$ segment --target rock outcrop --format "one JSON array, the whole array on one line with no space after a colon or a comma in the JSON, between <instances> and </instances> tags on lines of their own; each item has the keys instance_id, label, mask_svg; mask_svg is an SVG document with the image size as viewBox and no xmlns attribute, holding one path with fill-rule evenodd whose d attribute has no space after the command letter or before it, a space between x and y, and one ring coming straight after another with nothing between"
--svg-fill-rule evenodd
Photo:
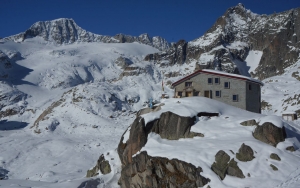
<instances>
[{"instance_id":1,"label":"rock outcrop","mask_svg":"<svg viewBox=\"0 0 300 188\"><path fill-rule=\"evenodd\" d=\"M225 152L223 150L219 150L215 156L215 161L212 165L211 168L220 178L222 180L228 175L237 177L241 178L245 178L245 176L243 174L243 173L237 165L237 162L233 159L230 160L230 156Z\"/></svg>"},{"instance_id":2,"label":"rock outcrop","mask_svg":"<svg viewBox=\"0 0 300 188\"><path fill-rule=\"evenodd\" d=\"M99 158L95 167L94 167L90 170L87 171L87 173L86 177L93 177L99 174L99 170L102 174L107 174L111 172L111 168L109 162L110 161L105 160L105 158L103 154L99 157Z\"/></svg>"},{"instance_id":3,"label":"rock outcrop","mask_svg":"<svg viewBox=\"0 0 300 188\"><path fill-rule=\"evenodd\" d=\"M127 141L123 141L124 137L122 137L118 147L118 153L121 160L122 164L127 164L132 162L132 156L136 153L146 144L147 140L148 134L152 132L159 134L163 138L173 140L177 140L181 138L191 138L197 136L203 137L204 135L200 133L195 133L190 131L191 127L195 122L195 117L183 117L178 115L171 112L165 112L161 114L159 119L149 122L145 125L144 119L142 117L138 116L131 125L129 138Z\"/></svg>"},{"instance_id":4,"label":"rock outcrop","mask_svg":"<svg viewBox=\"0 0 300 188\"><path fill-rule=\"evenodd\" d=\"M210 180L200 175L202 170L199 166L198 168L191 164L186 162L175 159L170 160L166 158L158 157L152 157L147 154L147 152L143 151L134 157L132 162L127 165L122 169L121 176L119 182L122 188L136 187L153 188L161 188L174 187L191 188L202 187L210 181Z\"/></svg>"},{"instance_id":5,"label":"rock outcrop","mask_svg":"<svg viewBox=\"0 0 300 188\"><path fill-rule=\"evenodd\" d=\"M247 145L246 145L243 143L240 148L238 153L236 153L236 157L239 161L243 161L245 162L250 161L255 158L254 155L254 153L251 147Z\"/></svg>"},{"instance_id":6,"label":"rock outcrop","mask_svg":"<svg viewBox=\"0 0 300 188\"><path fill-rule=\"evenodd\" d=\"M284 127L280 128L269 122L266 122L256 127L253 133L253 137L263 142L273 146L276 147L277 144L285 140L286 136L285 128Z\"/></svg>"},{"instance_id":7,"label":"rock outcrop","mask_svg":"<svg viewBox=\"0 0 300 188\"><path fill-rule=\"evenodd\" d=\"M118 147L118 154L123 166L119 182L122 187L130 187L133 185L137 187L197 187L205 185L209 180L201 176L202 169L200 167L196 167L191 164L175 159L170 160L162 157L151 157L145 152L138 153L147 142L148 133L154 132L158 134L163 138L174 140L182 138L189 138L195 136L204 136L200 133L196 133L190 132L191 127L195 122L195 117L183 117L171 112L166 112L161 114L160 118L146 124L143 118L139 116L135 119L130 128L130 132L128 140L124 141L124 134L122 137Z\"/></svg>"},{"instance_id":8,"label":"rock outcrop","mask_svg":"<svg viewBox=\"0 0 300 188\"><path fill-rule=\"evenodd\" d=\"M130 65L134 63L129 59L124 57L119 57L115 62L117 65L123 69L124 69Z\"/></svg>"}]
</instances>

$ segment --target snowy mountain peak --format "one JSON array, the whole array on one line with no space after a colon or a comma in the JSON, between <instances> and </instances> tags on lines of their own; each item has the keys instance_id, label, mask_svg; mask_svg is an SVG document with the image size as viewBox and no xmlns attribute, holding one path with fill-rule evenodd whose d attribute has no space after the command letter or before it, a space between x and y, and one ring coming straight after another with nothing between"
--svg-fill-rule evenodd
<instances>
[{"instance_id":1,"label":"snowy mountain peak","mask_svg":"<svg viewBox=\"0 0 300 188\"><path fill-rule=\"evenodd\" d=\"M114 36L108 36L95 34L87 31L78 26L73 19L69 18L60 18L55 20L47 21L40 21L33 24L29 29L22 33L8 37L4 38L3 41L9 41L7 40L18 42L22 42L28 38L39 37L43 38L45 41L59 45L64 44L71 44L77 42L92 42L115 43L129 43L136 42L152 46L160 50L165 50L169 48L170 44L164 39L160 37L151 37L147 34L143 34L138 37L122 34L118 34Z\"/></svg>"},{"instance_id":2,"label":"snowy mountain peak","mask_svg":"<svg viewBox=\"0 0 300 188\"><path fill-rule=\"evenodd\" d=\"M300 8L294 9L279 13L275 13L270 15L258 15L245 8L243 4L239 4L230 8L221 16L217 20L211 28L202 36L194 40L189 42L182 49L175 46L168 50L162 53L148 55L145 60L152 60L164 64L188 64L193 63L196 67L204 69L213 69L217 68L227 72L245 75L263 79L284 73L284 69L298 61L300 53L300 45L299 41L300 35L300 14L298 14Z\"/></svg>"}]
</instances>

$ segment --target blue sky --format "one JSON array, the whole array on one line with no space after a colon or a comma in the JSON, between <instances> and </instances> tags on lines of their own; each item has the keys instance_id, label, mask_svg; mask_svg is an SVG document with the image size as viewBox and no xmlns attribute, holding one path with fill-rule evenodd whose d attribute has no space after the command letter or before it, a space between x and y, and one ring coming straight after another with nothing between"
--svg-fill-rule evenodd
<instances>
[{"instance_id":1,"label":"blue sky","mask_svg":"<svg viewBox=\"0 0 300 188\"><path fill-rule=\"evenodd\" d=\"M22 32L29 28L32 24L38 21L42 21L51 20L59 18L73 18L80 27L96 34L111 35L122 33L136 36L143 33L147 33L152 36L161 36L165 38L170 42L175 42L181 39L189 41L199 37L204 34L225 11L230 7L235 6L239 3L243 3L245 7L255 13L262 14L271 14L275 12L280 12L294 8L300 7L300 0L225 0L124 0L0 0L0 20L1 26L0 33L0 37L5 37Z\"/></svg>"}]
</instances>

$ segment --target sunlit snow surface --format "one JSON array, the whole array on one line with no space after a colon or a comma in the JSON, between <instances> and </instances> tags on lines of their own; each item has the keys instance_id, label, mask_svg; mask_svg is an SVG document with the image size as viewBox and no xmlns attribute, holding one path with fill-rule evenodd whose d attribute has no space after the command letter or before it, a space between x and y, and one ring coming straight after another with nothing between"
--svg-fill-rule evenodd
<instances>
[{"instance_id":1,"label":"sunlit snow surface","mask_svg":"<svg viewBox=\"0 0 300 188\"><path fill-rule=\"evenodd\" d=\"M86 171L95 165L99 156L103 153L112 165L112 173L95 177L100 179L100 187L118 187L117 183L121 168L116 149L122 135L135 118L135 112L143 107L144 102L151 98L158 101L161 94L162 71L178 71L182 74L177 77L163 78L174 82L193 71L194 64L168 67L160 67L152 62L143 61L145 55L159 51L149 46L135 43L125 44L83 43L57 46L45 43L42 39L34 38L21 43L7 42L0 45L0 50L7 54L17 52L21 52L22 58L14 63L12 69L4 69L9 76L9 81L0 83L0 92L10 97L1 101L5 106L2 110L11 108L20 109L22 113L9 117L5 117L0 120L0 172L7 176L8 180L0 181L2 187L77 187L86 180ZM259 142L251 137L252 127L244 127L238 124L242 121L254 118L261 123L265 121L274 121L279 127L277 116L265 116L244 111L208 99L197 98L193 99L173 99L162 101L166 104L161 111L145 115L147 121L158 118L161 112L173 109L180 115L192 116L200 111L217 112L221 114L219 118L199 119L191 131L205 133L205 138L184 139L177 141L169 141L161 138L154 134L150 134L148 143L145 147L150 155L181 159L203 167L203 175L214 180L210 185L214 187L230 186L237 187L255 187L264 183L266 177L275 179L273 183L267 180L266 187L272 187L278 185L284 187L299 187L299 183L297 178L300 174L298 152L290 153L284 151L285 147L294 144L299 147L297 140L291 137L275 148ZM256 152L254 161L246 165L240 162L239 165L245 174L250 171L251 177L243 180L227 176L222 183L209 169L218 150L222 149L232 157L230 149L236 152L242 143L250 145ZM275 99L292 96L298 92L296 79L290 75L299 67L295 66L285 75L278 77L278 82L270 82L268 78L264 82L262 99L273 104L273 108L263 113L281 115L282 110L281 103ZM121 56L130 59L134 66L141 68L141 72L138 76L118 77L124 71L114 62ZM34 124L41 114L52 104L61 100L60 104L56 107L35 126ZM268 158L271 152L277 152L282 159L281 163ZM284 125L299 133L299 121ZM274 172L269 168L271 163L278 167L279 172ZM296 109L297 105L286 104L288 110L292 111ZM173 91L164 83L166 92L172 97ZM187 152L179 152L184 147ZM33 132L40 129L39 134ZM210 41L215 37L210 36Z\"/></svg>"},{"instance_id":2,"label":"sunlit snow surface","mask_svg":"<svg viewBox=\"0 0 300 188\"><path fill-rule=\"evenodd\" d=\"M196 124L192 127L191 131L204 134L203 138L200 137L191 139L181 139L177 141L163 139L158 135L152 133L148 136L148 140L146 146L142 148L142 151L147 151L150 156L159 156L166 157L170 159L176 158L203 168L202 175L212 180L209 184L212 187L273 187L283 182L290 177L290 174L298 170L300 157L298 151L292 153L284 149L290 145L300 146L299 141L295 138L295 134L300 140L300 131L296 130L287 123L283 124L280 117L276 116L269 116L248 112L210 99L199 97L191 97L193 98L174 99L164 100L165 104L160 111L143 115L146 122L153 120L159 117L162 112L169 111L185 116L195 116L199 112L219 113L220 117L215 117L207 118L201 117L197 119ZM254 151L255 160L247 162L241 162L235 159L246 177L245 179L228 176L222 181L219 178L210 168L215 159L215 154L220 150L224 150L231 158L235 158L235 154L232 154L231 150L236 154L243 143L250 146ZM260 125L266 122L273 122L277 127L286 126L288 137L285 141L278 144L276 148L256 140L252 135L255 126L243 126L239 123L251 119L255 119ZM270 159L270 153L277 153L280 157L282 161L277 161ZM273 171L269 164L272 164L279 168L279 171ZM291 133L291 130L296 132L297 134ZM252 177L247 177L248 172Z\"/></svg>"}]
</instances>

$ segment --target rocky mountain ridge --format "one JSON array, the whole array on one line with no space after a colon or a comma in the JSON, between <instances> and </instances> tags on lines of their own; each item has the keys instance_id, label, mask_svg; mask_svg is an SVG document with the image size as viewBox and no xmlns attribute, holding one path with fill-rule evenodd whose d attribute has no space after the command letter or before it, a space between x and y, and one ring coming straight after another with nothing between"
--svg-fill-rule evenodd
<instances>
[{"instance_id":1,"label":"rocky mountain ridge","mask_svg":"<svg viewBox=\"0 0 300 188\"><path fill-rule=\"evenodd\" d=\"M129 43L136 42L152 46L160 50L165 50L170 47L170 43L167 42L167 40L159 36L151 37L146 33L142 34L138 36L133 36L122 34L118 34L114 36L100 35L89 32L83 29L77 25L73 19L62 18L50 21L40 21L35 23L28 29L24 32L12 36L6 37L2 40L6 41L10 41L21 42L29 38L35 37L37 36L42 37L45 41L52 42L59 45L64 44L71 44L77 42L92 42L115 43Z\"/></svg>"},{"instance_id":2,"label":"rocky mountain ridge","mask_svg":"<svg viewBox=\"0 0 300 188\"><path fill-rule=\"evenodd\" d=\"M300 45L299 41L300 33L300 8L294 9L279 13L275 13L270 15L261 15L255 14L245 8L241 3L236 6L229 8L204 35L194 40L189 42L181 40L166 51L146 56L145 60L163 63L167 62L172 65L176 64L191 63L195 63L197 68L204 68L217 69L232 73L236 73L259 78L261 80L272 76L282 74L285 68L293 64L299 59L300 51ZM259 51L258 52L262 53L257 65L252 65L254 69L250 70L251 59L247 59L250 53Z\"/></svg>"}]
</instances>

